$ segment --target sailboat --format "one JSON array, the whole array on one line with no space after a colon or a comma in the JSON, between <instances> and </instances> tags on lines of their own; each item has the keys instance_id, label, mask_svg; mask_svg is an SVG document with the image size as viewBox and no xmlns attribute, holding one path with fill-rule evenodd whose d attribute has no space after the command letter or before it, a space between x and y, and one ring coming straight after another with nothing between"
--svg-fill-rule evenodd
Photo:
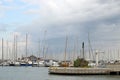
<instances>
[{"instance_id":1,"label":"sailboat","mask_svg":"<svg viewBox=\"0 0 120 80\"><path fill-rule=\"evenodd\" d=\"M66 51L67 53L67 47L68 37L66 36L65 48L64 61L61 62L60 66L63 67L68 67L69 65L69 63L66 59L66 53L67 55Z\"/></svg>"},{"instance_id":2,"label":"sailboat","mask_svg":"<svg viewBox=\"0 0 120 80\"><path fill-rule=\"evenodd\" d=\"M15 37L15 63L14 61L15 66L20 66L20 63L17 58L18 58L17 55L18 50L17 52L17 45L18 47L17 42L17 34Z\"/></svg>"},{"instance_id":3,"label":"sailboat","mask_svg":"<svg viewBox=\"0 0 120 80\"><path fill-rule=\"evenodd\" d=\"M9 63L5 60L4 59L4 41L2 37L2 64L1 62L0 66L9 66Z\"/></svg>"},{"instance_id":4,"label":"sailboat","mask_svg":"<svg viewBox=\"0 0 120 80\"><path fill-rule=\"evenodd\" d=\"M3 41L3 37L2 39L2 63L0 65L3 66L4 62L4 52L3 48L4 46Z\"/></svg>"},{"instance_id":5,"label":"sailboat","mask_svg":"<svg viewBox=\"0 0 120 80\"><path fill-rule=\"evenodd\" d=\"M17 35L14 35L13 50L12 53L13 51L13 59L14 60L10 61L9 66L20 66L20 63L17 59Z\"/></svg>"},{"instance_id":6,"label":"sailboat","mask_svg":"<svg viewBox=\"0 0 120 80\"><path fill-rule=\"evenodd\" d=\"M44 67L45 65L45 61L41 59L40 58L40 51L41 53L40 48L40 40L38 45L39 51L39 56L38 65L36 66L40 67Z\"/></svg>"},{"instance_id":7,"label":"sailboat","mask_svg":"<svg viewBox=\"0 0 120 80\"><path fill-rule=\"evenodd\" d=\"M27 52L28 46L28 41L27 41L28 39L28 35L26 33L26 56L23 61L20 62L20 66L32 66L32 62L28 60L28 55L27 57L28 54L28 50Z\"/></svg>"}]
</instances>

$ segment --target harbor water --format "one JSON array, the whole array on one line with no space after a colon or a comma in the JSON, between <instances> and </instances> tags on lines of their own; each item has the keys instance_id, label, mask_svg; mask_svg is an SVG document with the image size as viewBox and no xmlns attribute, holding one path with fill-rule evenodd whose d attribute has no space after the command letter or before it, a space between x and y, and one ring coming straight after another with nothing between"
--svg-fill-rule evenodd
<instances>
[{"instance_id":1,"label":"harbor water","mask_svg":"<svg viewBox=\"0 0 120 80\"><path fill-rule=\"evenodd\" d=\"M53 75L48 73L48 67L0 67L0 80L119 80L120 78L120 76L118 75Z\"/></svg>"}]
</instances>

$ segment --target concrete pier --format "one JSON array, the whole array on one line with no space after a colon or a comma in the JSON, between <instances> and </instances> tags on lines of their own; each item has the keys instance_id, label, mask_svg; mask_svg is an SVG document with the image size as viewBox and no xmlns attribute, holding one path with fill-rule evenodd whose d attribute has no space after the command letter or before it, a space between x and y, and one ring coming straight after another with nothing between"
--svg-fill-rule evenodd
<instances>
[{"instance_id":1,"label":"concrete pier","mask_svg":"<svg viewBox=\"0 0 120 80\"><path fill-rule=\"evenodd\" d=\"M117 70L113 69L115 70L108 68L81 68L67 67L50 67L49 69L49 73L52 74L57 74L70 75L105 75L114 74L119 75L120 71L120 70L116 69Z\"/></svg>"}]
</instances>

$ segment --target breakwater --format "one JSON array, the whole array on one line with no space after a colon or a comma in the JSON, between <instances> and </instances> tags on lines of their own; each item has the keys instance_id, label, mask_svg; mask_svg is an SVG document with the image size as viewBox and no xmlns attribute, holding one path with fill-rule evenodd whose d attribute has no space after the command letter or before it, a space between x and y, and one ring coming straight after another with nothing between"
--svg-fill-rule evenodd
<instances>
[{"instance_id":1,"label":"breakwater","mask_svg":"<svg viewBox=\"0 0 120 80\"><path fill-rule=\"evenodd\" d=\"M120 73L120 69L106 68L82 68L68 67L50 67L49 69L49 73L52 74L57 74L70 75L111 75L109 74L114 75L119 75Z\"/></svg>"}]
</instances>

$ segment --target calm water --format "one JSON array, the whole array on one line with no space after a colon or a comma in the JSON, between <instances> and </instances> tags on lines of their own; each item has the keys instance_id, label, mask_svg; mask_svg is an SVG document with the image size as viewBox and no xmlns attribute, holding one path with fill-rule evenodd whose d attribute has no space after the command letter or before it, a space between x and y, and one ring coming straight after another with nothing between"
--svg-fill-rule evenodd
<instances>
[{"instance_id":1,"label":"calm water","mask_svg":"<svg viewBox=\"0 0 120 80\"><path fill-rule=\"evenodd\" d=\"M48 68L42 67L0 67L0 80L120 80L120 76L118 75L119 76L114 75L116 76L106 75L93 75L95 76L89 75L87 75L83 76L85 75L74 76L56 75L52 75L48 74Z\"/></svg>"}]
</instances>

